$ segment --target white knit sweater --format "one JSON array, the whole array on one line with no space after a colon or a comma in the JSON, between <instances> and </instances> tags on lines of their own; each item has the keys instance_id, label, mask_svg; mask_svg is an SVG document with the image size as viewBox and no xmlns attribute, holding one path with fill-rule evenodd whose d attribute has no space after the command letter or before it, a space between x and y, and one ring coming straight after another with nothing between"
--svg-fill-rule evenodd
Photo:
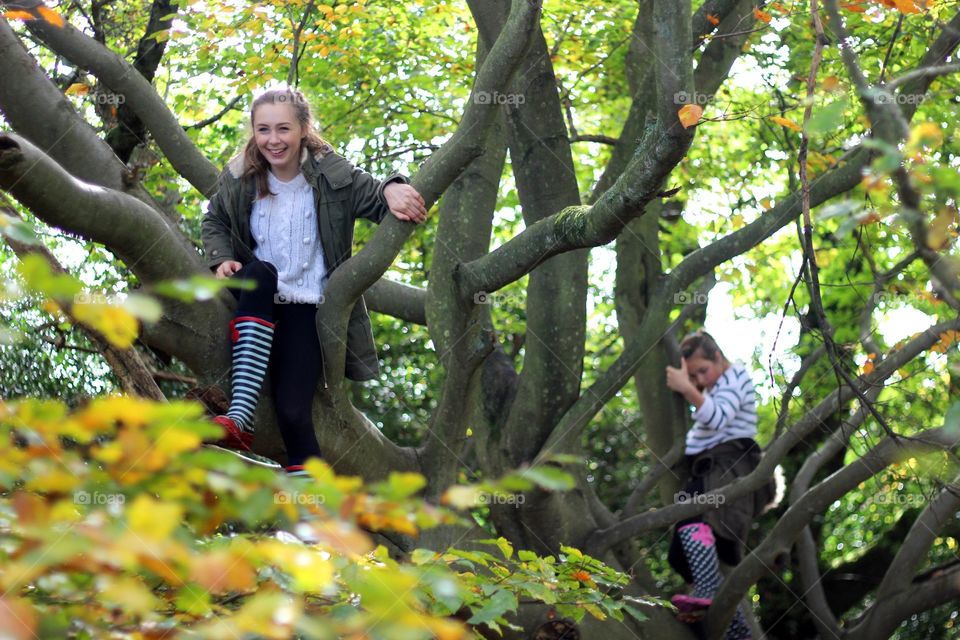
<instances>
[{"instance_id":1,"label":"white knit sweater","mask_svg":"<svg viewBox=\"0 0 960 640\"><path fill-rule=\"evenodd\" d=\"M270 191L274 194L255 201L252 212L251 231L255 242L254 255L260 260L273 264L278 269L278 290L275 303L319 303L322 299L322 294L326 280L326 271L319 233L313 191L302 174L287 183L281 181L270 171L268 177Z\"/></svg>"}]
</instances>

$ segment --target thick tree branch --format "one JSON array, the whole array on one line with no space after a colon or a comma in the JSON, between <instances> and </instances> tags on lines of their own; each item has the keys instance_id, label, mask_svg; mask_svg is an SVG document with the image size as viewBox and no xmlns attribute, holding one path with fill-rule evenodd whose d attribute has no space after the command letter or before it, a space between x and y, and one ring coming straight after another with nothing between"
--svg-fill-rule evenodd
<instances>
[{"instance_id":1,"label":"thick tree branch","mask_svg":"<svg viewBox=\"0 0 960 640\"><path fill-rule=\"evenodd\" d=\"M422 467L428 475L431 495L438 495L456 480L457 469L466 466L467 448L471 443L485 443L492 433L482 411L481 387L486 377L479 371L482 355L484 366L500 359L492 353L498 345L493 336L490 304L461 305L453 276L455 265L464 259L478 256L488 251L500 180L503 174L506 155L505 111L501 110L488 128L485 153L471 162L446 191L440 203L435 252L432 260L427 312L429 330L445 373L438 406L431 416L429 430L419 450ZM495 38L482 28L477 43L476 68L483 67ZM487 3L478 11L472 9L478 24L501 13L501 3ZM489 469L490 458L481 451L486 444L475 444L485 474L496 477L502 471ZM473 425L474 439L467 438L467 430ZM501 407L502 419L506 421L507 407Z\"/></svg>"},{"instance_id":2,"label":"thick tree branch","mask_svg":"<svg viewBox=\"0 0 960 640\"><path fill-rule=\"evenodd\" d=\"M427 290L385 278L381 278L376 282L363 294L370 310L397 318L413 324L423 325L427 324L425 307Z\"/></svg>"},{"instance_id":3,"label":"thick tree branch","mask_svg":"<svg viewBox=\"0 0 960 640\"><path fill-rule=\"evenodd\" d=\"M159 209L151 196L128 179L127 168L93 129L75 110L69 102L26 50L6 20L0 17L0 57L4 62L4 72L0 74L0 110L9 124L21 135L28 139L75 177L85 182L128 193L151 206ZM170 227L176 227L171 220Z\"/></svg>"},{"instance_id":4,"label":"thick tree branch","mask_svg":"<svg viewBox=\"0 0 960 640\"><path fill-rule=\"evenodd\" d=\"M798 563L801 582L803 586L803 597L811 611L814 624L823 638L841 638L841 633L839 623L832 611L823 588L819 568L819 548L809 526L805 526L798 541ZM842 422L840 428L834 432L817 452L806 459L793 481L790 493L790 503L795 504L806 494L815 475L826 464L837 457L847 445L850 435L861 426L870 413L862 402L854 417ZM866 402L871 403L875 401L884 387L881 384L866 391Z\"/></svg>"},{"instance_id":5,"label":"thick tree branch","mask_svg":"<svg viewBox=\"0 0 960 640\"><path fill-rule=\"evenodd\" d=\"M165 223L162 216L142 202L130 195L79 181L26 139L11 133L0 133L0 185L47 223L105 244L147 283L174 277L187 277L203 269L199 255L187 250Z\"/></svg>"},{"instance_id":6,"label":"thick tree branch","mask_svg":"<svg viewBox=\"0 0 960 640\"><path fill-rule=\"evenodd\" d=\"M913 577L945 524L953 518L960 506L960 476L953 483L945 486L941 491L924 509L911 528L876 592L874 602L865 613L862 620L851 633L852 637L859 633L863 637L884 637L904 619L890 611L892 605L905 596L914 588ZM873 635L885 631L882 635Z\"/></svg>"},{"instance_id":7,"label":"thick tree branch","mask_svg":"<svg viewBox=\"0 0 960 640\"><path fill-rule=\"evenodd\" d=\"M511 406L505 429L506 445L512 464L517 465L532 459L560 415L576 398L580 389L586 331L587 253L580 251L558 256L537 265L530 274L526 291L526 344L517 393ZM523 101L504 109L513 174L525 224L529 226L565 207L580 204L580 195L550 53L541 29L537 29L508 89L508 95L523 95ZM506 15L497 3L471 1L470 5L484 41L491 43L501 31ZM462 261L482 256L485 252L461 257Z\"/></svg>"},{"instance_id":8,"label":"thick tree branch","mask_svg":"<svg viewBox=\"0 0 960 640\"><path fill-rule=\"evenodd\" d=\"M690 139L669 136L656 124L651 124L632 161L616 184L592 207L580 206L569 207L531 226L496 250L479 259L463 265L459 272L462 295L468 298L480 291L493 292L520 278L545 259L567 251L604 245L616 238L629 221L642 215L646 205L659 196L663 182L685 153Z\"/></svg>"}]
</instances>

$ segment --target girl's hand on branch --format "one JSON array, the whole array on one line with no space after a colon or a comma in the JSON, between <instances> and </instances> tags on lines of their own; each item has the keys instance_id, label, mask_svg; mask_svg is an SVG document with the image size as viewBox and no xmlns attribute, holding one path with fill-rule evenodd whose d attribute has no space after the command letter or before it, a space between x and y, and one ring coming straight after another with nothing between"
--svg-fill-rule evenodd
<instances>
[{"instance_id":1,"label":"girl's hand on branch","mask_svg":"<svg viewBox=\"0 0 960 640\"><path fill-rule=\"evenodd\" d=\"M690 379L685 360L681 358L681 367L677 368L669 366L666 367L666 385L673 391L686 395L686 393L695 388Z\"/></svg>"},{"instance_id":2,"label":"girl's hand on branch","mask_svg":"<svg viewBox=\"0 0 960 640\"><path fill-rule=\"evenodd\" d=\"M383 195L392 214L400 220L421 223L426 219L427 212L423 198L415 188L407 184L392 182L383 189Z\"/></svg>"}]
</instances>

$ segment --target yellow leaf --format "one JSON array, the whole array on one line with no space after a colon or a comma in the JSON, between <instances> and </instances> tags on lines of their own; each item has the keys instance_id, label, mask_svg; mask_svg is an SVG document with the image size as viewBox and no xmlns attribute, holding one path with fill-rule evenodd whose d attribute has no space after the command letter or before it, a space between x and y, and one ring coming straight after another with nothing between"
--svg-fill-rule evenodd
<instances>
[{"instance_id":1,"label":"yellow leaf","mask_svg":"<svg viewBox=\"0 0 960 640\"><path fill-rule=\"evenodd\" d=\"M943 249L948 245L951 238L950 229L958 223L957 209L946 207L940 211L931 223L927 239L927 243L930 248L936 251Z\"/></svg>"},{"instance_id":2,"label":"yellow leaf","mask_svg":"<svg viewBox=\"0 0 960 640\"><path fill-rule=\"evenodd\" d=\"M798 132L802 131L801 127L797 124L789 119L778 116L771 116L770 119L774 122L790 129Z\"/></svg>"},{"instance_id":3,"label":"yellow leaf","mask_svg":"<svg viewBox=\"0 0 960 640\"><path fill-rule=\"evenodd\" d=\"M770 14L763 11L758 8L754 8L753 11L754 16L759 20L765 23L771 23L772 17Z\"/></svg>"},{"instance_id":4,"label":"yellow leaf","mask_svg":"<svg viewBox=\"0 0 960 640\"><path fill-rule=\"evenodd\" d=\"M678 112L678 118L685 129L698 123L701 118L703 113L703 109L701 106L693 104L687 104L680 108Z\"/></svg>"},{"instance_id":5,"label":"yellow leaf","mask_svg":"<svg viewBox=\"0 0 960 640\"><path fill-rule=\"evenodd\" d=\"M61 15L56 11L45 6L40 6L37 10L41 17L47 22L55 27L62 28L65 26L65 22Z\"/></svg>"},{"instance_id":6,"label":"yellow leaf","mask_svg":"<svg viewBox=\"0 0 960 640\"><path fill-rule=\"evenodd\" d=\"M156 439L155 444L158 451L171 456L187 451L193 450L200 446L201 440L200 436L192 432L174 427L170 427L163 430Z\"/></svg>"},{"instance_id":7,"label":"yellow leaf","mask_svg":"<svg viewBox=\"0 0 960 640\"><path fill-rule=\"evenodd\" d=\"M433 635L438 640L462 640L475 636L467 633L467 631L461 623L452 620L423 616L422 621L429 629Z\"/></svg>"},{"instance_id":8,"label":"yellow leaf","mask_svg":"<svg viewBox=\"0 0 960 640\"><path fill-rule=\"evenodd\" d=\"M825 78L822 84L825 91L831 92L837 90L840 86L840 81L838 77L834 75L832 75Z\"/></svg>"},{"instance_id":9,"label":"yellow leaf","mask_svg":"<svg viewBox=\"0 0 960 640\"><path fill-rule=\"evenodd\" d=\"M325 590L333 581L333 565L317 550L310 547L298 547L289 563L281 567L286 572L293 577L296 587L303 592L319 593Z\"/></svg>"},{"instance_id":10,"label":"yellow leaf","mask_svg":"<svg viewBox=\"0 0 960 640\"><path fill-rule=\"evenodd\" d=\"M117 605L126 613L142 616L151 612L155 609L159 602L150 590L138 579L131 577L120 577L111 580L100 593L100 599L108 603Z\"/></svg>"},{"instance_id":11,"label":"yellow leaf","mask_svg":"<svg viewBox=\"0 0 960 640\"><path fill-rule=\"evenodd\" d=\"M30 478L26 485L26 489L42 493L65 493L70 491L80 484L81 480L75 475L62 468L55 468L44 473Z\"/></svg>"},{"instance_id":12,"label":"yellow leaf","mask_svg":"<svg viewBox=\"0 0 960 640\"><path fill-rule=\"evenodd\" d=\"M127 395L118 394L95 399L74 416L81 425L94 432L101 432L112 428L115 422L120 422L127 427L142 427L153 419L154 412L153 405L148 401Z\"/></svg>"},{"instance_id":13,"label":"yellow leaf","mask_svg":"<svg viewBox=\"0 0 960 640\"><path fill-rule=\"evenodd\" d=\"M933 148L939 145L942 141L943 137L943 132L938 124L931 122L925 122L917 125L912 128L907 145L909 149Z\"/></svg>"},{"instance_id":14,"label":"yellow leaf","mask_svg":"<svg viewBox=\"0 0 960 640\"><path fill-rule=\"evenodd\" d=\"M98 303L78 303L73 305L72 312L74 316L78 321L91 327L103 334L106 339L114 345L122 349L129 348L138 335L138 322L133 315L121 307Z\"/></svg>"},{"instance_id":15,"label":"yellow leaf","mask_svg":"<svg viewBox=\"0 0 960 640\"><path fill-rule=\"evenodd\" d=\"M155 540L166 540L181 521L183 514L183 507L178 504L160 502L144 494L140 494L127 509L127 518L130 528L137 534L143 537Z\"/></svg>"},{"instance_id":16,"label":"yellow leaf","mask_svg":"<svg viewBox=\"0 0 960 640\"><path fill-rule=\"evenodd\" d=\"M479 503L483 493L479 488L471 486L452 486L445 491L441 498L441 503L450 505L456 508L462 509L471 508Z\"/></svg>"}]
</instances>

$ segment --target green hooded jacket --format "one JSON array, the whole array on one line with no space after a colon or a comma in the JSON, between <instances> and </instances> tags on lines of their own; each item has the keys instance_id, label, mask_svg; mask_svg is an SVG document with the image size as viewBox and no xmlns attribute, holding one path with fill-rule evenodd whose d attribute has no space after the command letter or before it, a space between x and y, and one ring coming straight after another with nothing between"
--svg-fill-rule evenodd
<instances>
[{"instance_id":1,"label":"green hooded jacket","mask_svg":"<svg viewBox=\"0 0 960 640\"><path fill-rule=\"evenodd\" d=\"M301 153L301 172L313 189L320 241L328 275L352 255L354 222L358 216L378 223L390 212L382 193L385 186L392 181L410 183L405 176L396 173L381 182L326 146L313 156L304 148ZM253 250L255 243L251 233L250 221L256 190L255 178L242 178L246 167L242 153L230 161L219 177L218 190L211 200L201 226L202 243L208 266L212 271L224 261L235 260L244 265L256 259ZM348 325L345 376L359 382L379 376L379 364L369 316L362 296L352 310Z\"/></svg>"}]
</instances>

